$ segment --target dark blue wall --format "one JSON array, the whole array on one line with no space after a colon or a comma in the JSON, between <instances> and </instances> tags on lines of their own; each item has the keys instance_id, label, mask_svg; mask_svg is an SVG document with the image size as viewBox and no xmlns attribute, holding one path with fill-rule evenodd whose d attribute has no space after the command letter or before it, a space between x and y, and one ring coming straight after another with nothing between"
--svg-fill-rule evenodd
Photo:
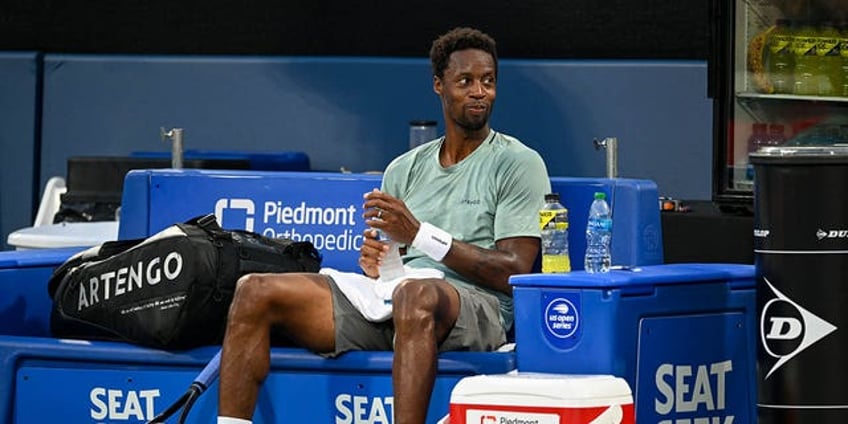
<instances>
[{"instance_id":1,"label":"dark blue wall","mask_svg":"<svg viewBox=\"0 0 848 424\"><path fill-rule=\"evenodd\" d=\"M169 150L159 139L159 128L184 127L186 148L274 151L290 150L307 152L314 169L335 171L343 167L356 172L379 170L407 147L409 119L441 119L440 105L432 89L429 65L426 59L261 57L233 57L45 55L40 187L52 175L65 175L67 157L83 155L125 155L138 150ZM618 136L620 147L620 176L656 180L660 194L689 199L711 198L711 101L706 98L706 65L702 62L669 60L665 61L501 60L500 77L493 127L516 136L543 154L552 176L604 176L604 153L593 149L593 137ZM31 138L11 148L31 152ZM14 227L27 226L27 222L15 221Z\"/></svg>"},{"instance_id":2,"label":"dark blue wall","mask_svg":"<svg viewBox=\"0 0 848 424\"><path fill-rule=\"evenodd\" d=\"M0 237L0 247L5 246L7 233L24 226L32 225L33 211L34 164L37 68L36 53L0 53Z\"/></svg>"}]
</instances>

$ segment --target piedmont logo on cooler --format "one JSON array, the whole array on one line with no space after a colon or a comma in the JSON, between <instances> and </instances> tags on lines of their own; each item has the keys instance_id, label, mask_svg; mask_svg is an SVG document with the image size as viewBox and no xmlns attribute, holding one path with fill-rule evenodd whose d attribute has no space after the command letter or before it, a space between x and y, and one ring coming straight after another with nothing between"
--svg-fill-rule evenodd
<instances>
[{"instance_id":1,"label":"piedmont logo on cooler","mask_svg":"<svg viewBox=\"0 0 848 424\"><path fill-rule=\"evenodd\" d=\"M622 424L624 417L624 412L621 406L616 404L605 408L600 413L596 412L598 408L572 409L558 413L533 412L533 407L514 407L515 411L499 411L490 409L484 410L470 409L466 410L465 419L465 424L584 424ZM520 412L523 408L526 412Z\"/></svg>"},{"instance_id":2,"label":"piedmont logo on cooler","mask_svg":"<svg viewBox=\"0 0 848 424\"><path fill-rule=\"evenodd\" d=\"M555 414L523 413L501 412L473 410L468 410L466 413L466 424L556 424L560 424L559 416Z\"/></svg>"},{"instance_id":3,"label":"piedmont logo on cooler","mask_svg":"<svg viewBox=\"0 0 848 424\"><path fill-rule=\"evenodd\" d=\"M760 319L760 326L761 342L766 352L777 360L765 376L766 380L777 370L787 362L837 329L837 327L817 316L790 299L775 288L767 278L762 278L775 295L763 307Z\"/></svg>"}]
</instances>

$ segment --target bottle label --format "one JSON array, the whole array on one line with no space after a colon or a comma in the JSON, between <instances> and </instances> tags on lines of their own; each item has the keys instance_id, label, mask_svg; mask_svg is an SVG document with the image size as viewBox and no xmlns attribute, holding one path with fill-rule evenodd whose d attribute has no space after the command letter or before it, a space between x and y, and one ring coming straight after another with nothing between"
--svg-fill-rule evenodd
<instances>
[{"instance_id":1,"label":"bottle label","mask_svg":"<svg viewBox=\"0 0 848 424\"><path fill-rule=\"evenodd\" d=\"M539 213L539 219L540 230L550 229L551 230L568 230L567 209L558 209L556 210L541 210Z\"/></svg>"},{"instance_id":2,"label":"bottle label","mask_svg":"<svg viewBox=\"0 0 848 424\"><path fill-rule=\"evenodd\" d=\"M542 255L542 260L541 267L543 273L567 273L571 271L570 257L566 254L564 255Z\"/></svg>"},{"instance_id":3,"label":"bottle label","mask_svg":"<svg viewBox=\"0 0 848 424\"><path fill-rule=\"evenodd\" d=\"M598 219L590 219L587 225L592 229L602 231L611 231L612 227L612 219L608 218L600 218Z\"/></svg>"},{"instance_id":4,"label":"bottle label","mask_svg":"<svg viewBox=\"0 0 848 424\"><path fill-rule=\"evenodd\" d=\"M772 54L777 54L781 52L787 53L789 50L792 37L784 34L773 35L770 45L769 43L769 49Z\"/></svg>"},{"instance_id":5,"label":"bottle label","mask_svg":"<svg viewBox=\"0 0 848 424\"><path fill-rule=\"evenodd\" d=\"M819 56L839 56L839 39L832 37L822 37L817 39L816 48L815 53Z\"/></svg>"},{"instance_id":6,"label":"bottle label","mask_svg":"<svg viewBox=\"0 0 848 424\"><path fill-rule=\"evenodd\" d=\"M814 49L817 41L816 37L806 37L803 36L794 38L792 45L792 49L796 56L815 55L816 53Z\"/></svg>"}]
</instances>

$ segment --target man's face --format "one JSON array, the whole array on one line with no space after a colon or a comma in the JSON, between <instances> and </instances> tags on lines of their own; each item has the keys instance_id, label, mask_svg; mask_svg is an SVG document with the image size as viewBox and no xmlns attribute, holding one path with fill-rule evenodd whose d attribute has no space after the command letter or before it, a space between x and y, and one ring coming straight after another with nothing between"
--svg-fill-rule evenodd
<instances>
[{"instance_id":1,"label":"man's face","mask_svg":"<svg viewBox=\"0 0 848 424\"><path fill-rule=\"evenodd\" d=\"M467 49L453 52L450 56L448 64L443 77L434 79L434 89L441 98L447 119L452 121L465 130L474 131L484 128L488 122L496 95L496 73L494 61L491 55L482 50L474 49Z\"/></svg>"}]
</instances>

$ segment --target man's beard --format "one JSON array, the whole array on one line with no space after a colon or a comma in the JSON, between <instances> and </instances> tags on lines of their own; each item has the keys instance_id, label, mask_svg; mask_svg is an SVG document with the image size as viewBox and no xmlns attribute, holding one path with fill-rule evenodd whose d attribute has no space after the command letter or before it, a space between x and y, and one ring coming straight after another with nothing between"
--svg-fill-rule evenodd
<instances>
[{"instance_id":1,"label":"man's beard","mask_svg":"<svg viewBox=\"0 0 848 424\"><path fill-rule=\"evenodd\" d=\"M489 118L489 114L487 114L478 120L471 120L464 117L456 120L457 125L464 130L469 131L477 131L482 129L488 124Z\"/></svg>"}]
</instances>

